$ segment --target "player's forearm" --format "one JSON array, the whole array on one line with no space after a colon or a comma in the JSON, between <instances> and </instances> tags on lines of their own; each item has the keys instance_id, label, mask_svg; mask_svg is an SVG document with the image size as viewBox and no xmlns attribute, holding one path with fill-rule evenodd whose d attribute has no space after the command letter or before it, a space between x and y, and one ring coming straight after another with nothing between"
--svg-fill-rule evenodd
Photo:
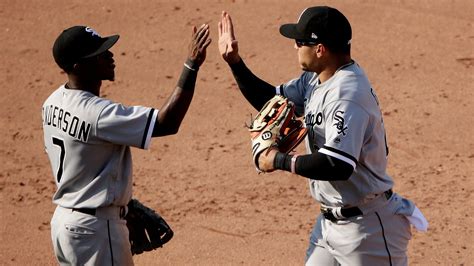
<instances>
[{"instance_id":1,"label":"player's forearm","mask_svg":"<svg viewBox=\"0 0 474 266\"><path fill-rule=\"evenodd\" d=\"M181 75L178 81L177 86L159 112L152 136L154 137L175 134L177 133L192 100L197 77L198 67L188 60L183 68Z\"/></svg>"},{"instance_id":2,"label":"player's forearm","mask_svg":"<svg viewBox=\"0 0 474 266\"><path fill-rule=\"evenodd\" d=\"M234 64L229 65L235 78L240 90L244 96L255 109L260 110L268 100L275 96L276 92L274 86L262 80L256 76L249 70L245 64L242 59L240 61Z\"/></svg>"},{"instance_id":3,"label":"player's forearm","mask_svg":"<svg viewBox=\"0 0 474 266\"><path fill-rule=\"evenodd\" d=\"M353 167L349 164L341 160L318 152L311 154L298 156L293 163L292 160L293 155L284 154L280 152L276 154L274 161L274 167L279 170L292 171L292 163L294 164L294 172L299 175L312 179L317 180L333 181L338 180L348 180L353 171Z\"/></svg>"}]
</instances>

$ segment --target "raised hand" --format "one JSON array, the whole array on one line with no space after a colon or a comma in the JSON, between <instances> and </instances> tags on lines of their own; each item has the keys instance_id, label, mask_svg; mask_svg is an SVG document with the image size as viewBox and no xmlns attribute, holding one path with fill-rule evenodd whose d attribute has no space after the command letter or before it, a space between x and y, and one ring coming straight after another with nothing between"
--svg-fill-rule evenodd
<instances>
[{"instance_id":1,"label":"raised hand","mask_svg":"<svg viewBox=\"0 0 474 266\"><path fill-rule=\"evenodd\" d=\"M211 39L209 39L209 24L202 24L198 30L196 27L193 27L192 39L189 45L189 53L188 58L193 61L193 66L198 67L205 61L206 55L206 50L210 43L211 43Z\"/></svg>"},{"instance_id":2,"label":"raised hand","mask_svg":"<svg viewBox=\"0 0 474 266\"><path fill-rule=\"evenodd\" d=\"M219 51L221 55L226 62L230 64L237 63L240 59L238 52L238 43L236 39L235 40L233 25L230 15L225 11L222 12L221 20L218 24L218 31L219 39L218 43Z\"/></svg>"}]
</instances>

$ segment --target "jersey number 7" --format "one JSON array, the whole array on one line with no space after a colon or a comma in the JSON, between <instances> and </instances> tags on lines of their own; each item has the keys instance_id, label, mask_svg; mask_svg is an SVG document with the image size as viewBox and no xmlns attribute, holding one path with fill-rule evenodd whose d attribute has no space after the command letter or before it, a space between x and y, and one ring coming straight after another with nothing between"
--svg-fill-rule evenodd
<instances>
[{"instance_id":1,"label":"jersey number 7","mask_svg":"<svg viewBox=\"0 0 474 266\"><path fill-rule=\"evenodd\" d=\"M60 154L59 167L56 174L57 178L57 182L59 183L63 173L64 165L65 152L65 148L64 141L61 139L54 137L52 137L53 144L59 146L60 148Z\"/></svg>"}]
</instances>

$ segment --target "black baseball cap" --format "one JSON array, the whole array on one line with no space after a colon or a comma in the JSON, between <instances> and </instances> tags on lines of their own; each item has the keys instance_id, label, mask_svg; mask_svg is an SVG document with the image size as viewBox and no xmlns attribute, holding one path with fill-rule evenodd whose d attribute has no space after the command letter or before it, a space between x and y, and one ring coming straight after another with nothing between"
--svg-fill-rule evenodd
<instances>
[{"instance_id":1,"label":"black baseball cap","mask_svg":"<svg viewBox=\"0 0 474 266\"><path fill-rule=\"evenodd\" d=\"M318 6L305 9L300 15L297 24L285 24L280 27L280 33L287 38L304 41L317 43L321 43L340 47L350 45L352 37L352 32L350 24L346 17L341 12L334 8L326 6Z\"/></svg>"},{"instance_id":2,"label":"black baseball cap","mask_svg":"<svg viewBox=\"0 0 474 266\"><path fill-rule=\"evenodd\" d=\"M57 64L63 69L70 67L82 59L90 58L106 51L112 47L116 43L119 38L119 35L114 35L106 37L101 37L96 31L89 27L85 26L73 26L63 31L56 39L53 46L53 56Z\"/></svg>"}]
</instances>

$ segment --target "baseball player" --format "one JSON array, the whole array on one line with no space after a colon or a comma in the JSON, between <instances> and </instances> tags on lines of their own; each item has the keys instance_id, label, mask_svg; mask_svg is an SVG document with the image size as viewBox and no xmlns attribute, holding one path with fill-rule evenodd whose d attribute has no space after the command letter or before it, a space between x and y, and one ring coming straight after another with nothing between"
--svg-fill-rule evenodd
<instances>
[{"instance_id":1,"label":"baseball player","mask_svg":"<svg viewBox=\"0 0 474 266\"><path fill-rule=\"evenodd\" d=\"M193 34L189 49L189 53L176 87L161 109L139 106L128 106L100 97L101 84L103 80L113 81L115 75L113 53L109 50L119 39L118 35L103 37L92 28L83 26L74 26L63 31L54 42L53 55L58 66L66 72L69 80L52 93L43 104L42 113L45 146L51 165L57 190L53 197L53 201L57 206L51 221L51 235L55 254L60 265L132 265L133 263L128 231L124 217L127 212L127 204L132 198L132 163L130 147L148 149L152 137L176 134L192 100L198 69L205 60L207 47L210 43L208 24L203 24L199 29L193 28Z\"/></svg>"},{"instance_id":2,"label":"baseball player","mask_svg":"<svg viewBox=\"0 0 474 266\"><path fill-rule=\"evenodd\" d=\"M320 204L321 210L314 225L306 255L306 265L407 265L407 246L411 237L410 222L420 230L426 230L427 222L417 207L409 200L392 191L393 180L386 172L388 150L383 120L376 94L362 68L351 58L350 51L352 36L350 23L343 14L336 9L324 6L306 8L300 15L297 23L281 25L280 32L283 36L294 40L300 66L303 72L300 76L276 87L260 79L249 70L239 55L231 17L224 10L219 25L219 49L223 58L229 65L241 91L247 100L258 110L277 93L295 103L297 116L303 116L308 133L305 141L308 155L301 155L280 153L275 147L261 154L257 161L260 169L266 172L278 170L287 171L308 178L311 195Z\"/></svg>"}]
</instances>

